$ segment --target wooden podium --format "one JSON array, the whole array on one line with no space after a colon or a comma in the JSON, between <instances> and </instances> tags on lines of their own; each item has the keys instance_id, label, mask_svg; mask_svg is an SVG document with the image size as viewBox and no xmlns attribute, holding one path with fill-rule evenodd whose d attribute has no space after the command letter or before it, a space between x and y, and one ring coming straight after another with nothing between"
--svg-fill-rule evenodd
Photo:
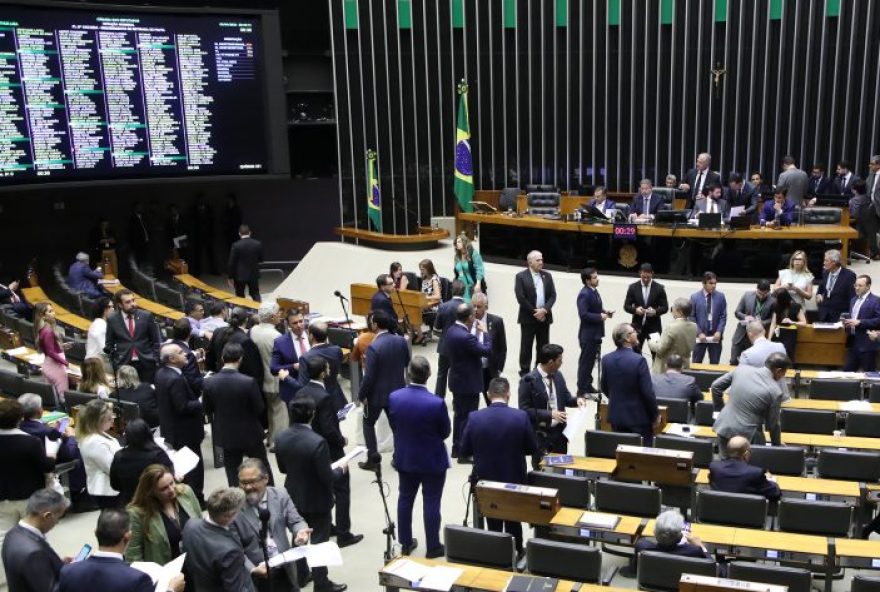
<instances>
[{"instance_id":1,"label":"wooden podium","mask_svg":"<svg viewBox=\"0 0 880 592\"><path fill-rule=\"evenodd\" d=\"M422 312L429 307L426 295L422 291L406 290L396 290L390 295L395 310L400 318L404 318L404 311L416 329L422 325ZM352 283L350 287L351 301L351 314L367 316L371 309L371 300L377 289L375 284Z\"/></svg>"},{"instance_id":2,"label":"wooden podium","mask_svg":"<svg viewBox=\"0 0 880 592\"><path fill-rule=\"evenodd\" d=\"M503 520L526 522L530 524L549 525L552 519L561 508L557 489L482 480L475 485L475 496L480 514L486 517Z\"/></svg>"},{"instance_id":3,"label":"wooden podium","mask_svg":"<svg viewBox=\"0 0 880 592\"><path fill-rule=\"evenodd\" d=\"M788 587L784 586L738 580L691 574L682 574L679 584L679 592L788 592Z\"/></svg>"},{"instance_id":4,"label":"wooden podium","mask_svg":"<svg viewBox=\"0 0 880 592\"><path fill-rule=\"evenodd\" d=\"M616 455L617 466L612 473L612 478L628 481L649 481L659 485L683 486L690 487L693 482L693 452L626 445L617 446Z\"/></svg>"}]
</instances>

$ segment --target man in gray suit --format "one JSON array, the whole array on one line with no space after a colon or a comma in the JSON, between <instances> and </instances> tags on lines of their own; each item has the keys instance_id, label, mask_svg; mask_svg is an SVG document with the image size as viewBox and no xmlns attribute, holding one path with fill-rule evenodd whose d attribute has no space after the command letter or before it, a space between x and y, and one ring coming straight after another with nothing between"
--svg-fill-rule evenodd
<instances>
[{"instance_id":1,"label":"man in gray suit","mask_svg":"<svg viewBox=\"0 0 880 592\"><path fill-rule=\"evenodd\" d=\"M694 377L682 373L685 358L678 354L670 354L665 361L666 371L660 374L652 374L651 378L653 384L655 396L659 398L667 398L687 400L692 405L703 399Z\"/></svg>"},{"instance_id":2,"label":"man in gray suit","mask_svg":"<svg viewBox=\"0 0 880 592\"><path fill-rule=\"evenodd\" d=\"M212 492L206 500L207 519L191 517L184 528L182 535L183 548L186 553L185 567L196 590L200 592L256 592L250 575L266 578L267 570L266 564L261 563L249 571L246 566L245 555L242 544L230 526L238 515L245 501L245 494L240 488L221 488Z\"/></svg>"},{"instance_id":3,"label":"man in gray suit","mask_svg":"<svg viewBox=\"0 0 880 592\"><path fill-rule=\"evenodd\" d=\"M661 374L666 370L666 359L673 354L678 354L684 361L684 369L689 368L691 357L699 331L697 325L688 319L691 312L691 303L689 299L683 298L676 298L670 309L674 320L666 326L666 330L661 335L659 340L653 339L647 342L654 357L652 365L652 373Z\"/></svg>"},{"instance_id":4,"label":"man in gray suit","mask_svg":"<svg viewBox=\"0 0 880 592\"><path fill-rule=\"evenodd\" d=\"M766 328L761 320L754 319L749 321L746 327L746 334L751 346L740 354L739 364L758 368L763 367L770 354L777 353L785 354L787 353L783 344L778 342L774 342L766 338Z\"/></svg>"},{"instance_id":5,"label":"man in gray suit","mask_svg":"<svg viewBox=\"0 0 880 592\"><path fill-rule=\"evenodd\" d=\"M756 319L763 324L765 334L771 323L773 308L775 300L770 294L771 288L768 280L760 280L757 285L755 291L746 293L741 297L734 314L738 321L732 341L732 347L730 365L737 365L743 351L750 347L751 343L746 330L747 324Z\"/></svg>"},{"instance_id":6,"label":"man in gray suit","mask_svg":"<svg viewBox=\"0 0 880 592\"><path fill-rule=\"evenodd\" d=\"M783 189L787 190L787 198L797 206L804 206L804 199L809 187L809 177L806 172L798 168L792 156L785 156L782 160L782 171L777 179L775 187L777 191Z\"/></svg>"},{"instance_id":7,"label":"man in gray suit","mask_svg":"<svg viewBox=\"0 0 880 592\"><path fill-rule=\"evenodd\" d=\"M39 489L27 499L26 516L6 534L2 548L2 560L6 575L8 592L45 592L53 590L58 579L63 564L72 561L69 557L62 560L51 547L46 538L46 534L59 522L69 504L64 497L52 489Z\"/></svg>"},{"instance_id":8,"label":"man in gray suit","mask_svg":"<svg viewBox=\"0 0 880 592\"><path fill-rule=\"evenodd\" d=\"M719 448L723 456L727 454L728 441L734 436L741 435L748 439L754 444L765 444L764 428L770 432L771 443L775 446L781 445L780 408L784 398L784 390L781 382L792 362L784 353L774 353L767 357L764 367L758 368L742 364L732 371L716 379L711 386L712 398L715 409L720 412L713 426L719 440ZM723 397L724 393L729 387L728 400L726 406Z\"/></svg>"},{"instance_id":9,"label":"man in gray suit","mask_svg":"<svg viewBox=\"0 0 880 592\"><path fill-rule=\"evenodd\" d=\"M263 376L260 385L265 401L269 432L268 441L270 446L274 446L274 440L277 434L288 427L289 423L286 405L279 395L280 386L278 377L272 374L270 367L274 344L280 334L275 328L280 319L280 309L275 301L262 304L259 309L260 323L251 329L250 337L259 352L263 370Z\"/></svg>"},{"instance_id":10,"label":"man in gray suit","mask_svg":"<svg viewBox=\"0 0 880 592\"><path fill-rule=\"evenodd\" d=\"M246 505L233 522L230 528L238 534L245 552L245 566L253 573L254 568L264 561L261 533L262 519L267 520L266 545L269 556L283 553L291 548L289 531L293 536L293 546L307 544L311 530L296 508L286 490L268 485L268 471L260 459L250 458L243 461L238 470L239 485L245 493ZM264 577L253 577L257 591L289 592L298 590L295 564L291 562L270 571L271 583Z\"/></svg>"}]
</instances>

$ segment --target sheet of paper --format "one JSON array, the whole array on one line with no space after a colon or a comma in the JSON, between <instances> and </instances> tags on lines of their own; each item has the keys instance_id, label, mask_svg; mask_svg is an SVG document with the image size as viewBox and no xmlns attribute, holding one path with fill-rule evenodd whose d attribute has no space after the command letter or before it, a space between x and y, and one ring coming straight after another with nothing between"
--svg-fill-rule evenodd
<instances>
[{"instance_id":1,"label":"sheet of paper","mask_svg":"<svg viewBox=\"0 0 880 592\"><path fill-rule=\"evenodd\" d=\"M339 459L331 464L331 468L335 470L347 464L352 460L365 453L368 449L364 446L357 446L346 454L345 456Z\"/></svg>"},{"instance_id":2,"label":"sheet of paper","mask_svg":"<svg viewBox=\"0 0 880 592\"><path fill-rule=\"evenodd\" d=\"M35 353L30 355L26 357L28 363L32 364L36 366L40 366L44 363L45 355L40 353Z\"/></svg>"},{"instance_id":3,"label":"sheet of paper","mask_svg":"<svg viewBox=\"0 0 880 592\"><path fill-rule=\"evenodd\" d=\"M696 343L698 344L703 343L716 343L714 336L706 336L704 341L701 341L698 337L695 342Z\"/></svg>"},{"instance_id":4,"label":"sheet of paper","mask_svg":"<svg viewBox=\"0 0 880 592\"><path fill-rule=\"evenodd\" d=\"M151 579L155 584L161 577L163 569L163 566L153 562L137 562L137 561L130 564L131 567L149 575Z\"/></svg>"},{"instance_id":5,"label":"sheet of paper","mask_svg":"<svg viewBox=\"0 0 880 592\"><path fill-rule=\"evenodd\" d=\"M870 411L872 408L870 401L860 400L851 400L841 403L841 409L847 411Z\"/></svg>"},{"instance_id":6,"label":"sheet of paper","mask_svg":"<svg viewBox=\"0 0 880 592\"><path fill-rule=\"evenodd\" d=\"M350 411L355 407L355 403L349 402L341 409L337 413L337 419L341 421L345 419Z\"/></svg>"},{"instance_id":7,"label":"sheet of paper","mask_svg":"<svg viewBox=\"0 0 880 592\"><path fill-rule=\"evenodd\" d=\"M288 550L281 554L276 555L269 560L268 565L272 568L301 559L306 557L306 552L307 546L302 547L295 547Z\"/></svg>"},{"instance_id":8,"label":"sheet of paper","mask_svg":"<svg viewBox=\"0 0 880 592\"><path fill-rule=\"evenodd\" d=\"M45 448L47 456L56 457L60 448L61 442L60 438L56 440L51 440L47 437L44 437Z\"/></svg>"},{"instance_id":9,"label":"sheet of paper","mask_svg":"<svg viewBox=\"0 0 880 592\"><path fill-rule=\"evenodd\" d=\"M306 560L310 568L321 567L339 566L343 564L342 556L339 548L335 542L330 541L318 544L312 544L304 546Z\"/></svg>"},{"instance_id":10,"label":"sheet of paper","mask_svg":"<svg viewBox=\"0 0 880 592\"><path fill-rule=\"evenodd\" d=\"M660 333L656 332L649 334L649 337L648 337L650 341L658 341L659 343L660 337Z\"/></svg>"},{"instance_id":11,"label":"sheet of paper","mask_svg":"<svg viewBox=\"0 0 880 592\"><path fill-rule=\"evenodd\" d=\"M567 421L563 433L569 441L573 442L582 439L586 429L586 424L590 414L586 408L579 407L566 410Z\"/></svg>"},{"instance_id":12,"label":"sheet of paper","mask_svg":"<svg viewBox=\"0 0 880 592\"><path fill-rule=\"evenodd\" d=\"M742 215L745 210L745 206L734 206L730 208L729 217L732 218Z\"/></svg>"},{"instance_id":13,"label":"sheet of paper","mask_svg":"<svg viewBox=\"0 0 880 592\"><path fill-rule=\"evenodd\" d=\"M675 423L671 423L667 425L663 433L670 435L674 435L684 437L692 437L691 428L682 424Z\"/></svg>"},{"instance_id":14,"label":"sheet of paper","mask_svg":"<svg viewBox=\"0 0 880 592\"><path fill-rule=\"evenodd\" d=\"M182 554L170 562L161 567L161 573L156 583L155 592L167 592L170 588L170 581L176 576L181 573L186 556L186 552Z\"/></svg>"},{"instance_id":15,"label":"sheet of paper","mask_svg":"<svg viewBox=\"0 0 880 592\"><path fill-rule=\"evenodd\" d=\"M406 559L400 559L387 567L384 571L400 577L409 582L418 582L431 570L430 566L425 565Z\"/></svg>"},{"instance_id":16,"label":"sheet of paper","mask_svg":"<svg viewBox=\"0 0 880 592\"><path fill-rule=\"evenodd\" d=\"M814 329L821 330L833 330L842 328L842 322L828 323L821 323L817 322L812 325Z\"/></svg>"},{"instance_id":17,"label":"sheet of paper","mask_svg":"<svg viewBox=\"0 0 880 592\"><path fill-rule=\"evenodd\" d=\"M429 572L422 578L417 587L427 589L445 592L449 591L458 579L463 573L462 569L446 566L442 566L438 565L431 568Z\"/></svg>"},{"instance_id":18,"label":"sheet of paper","mask_svg":"<svg viewBox=\"0 0 880 592\"><path fill-rule=\"evenodd\" d=\"M6 350L6 353L11 356L17 356L25 354L28 350L28 348L23 346L17 348Z\"/></svg>"},{"instance_id":19,"label":"sheet of paper","mask_svg":"<svg viewBox=\"0 0 880 592\"><path fill-rule=\"evenodd\" d=\"M189 448L185 446L175 451L171 455L171 459L174 466L175 474L177 477L181 478L194 469L195 469L199 462L199 457Z\"/></svg>"}]
</instances>

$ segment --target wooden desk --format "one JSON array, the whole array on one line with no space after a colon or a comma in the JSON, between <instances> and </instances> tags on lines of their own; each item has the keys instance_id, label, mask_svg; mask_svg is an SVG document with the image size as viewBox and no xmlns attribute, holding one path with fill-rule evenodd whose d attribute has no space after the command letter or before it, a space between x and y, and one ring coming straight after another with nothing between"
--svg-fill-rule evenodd
<instances>
[{"instance_id":1,"label":"wooden desk","mask_svg":"<svg viewBox=\"0 0 880 592\"><path fill-rule=\"evenodd\" d=\"M774 478L781 491L785 493L798 494L798 497L813 500L820 499L825 500L844 501L858 503L861 497L859 482L828 479L775 475ZM709 471L705 469L700 469L694 482L698 485L709 485Z\"/></svg>"},{"instance_id":2,"label":"wooden desk","mask_svg":"<svg viewBox=\"0 0 880 592\"><path fill-rule=\"evenodd\" d=\"M718 365L700 363L698 364L691 364L690 369L691 370L718 372L725 373L733 371L736 367L728 364L716 364ZM818 371L812 370L800 370L800 374L801 378L818 378ZM792 379L796 377L797 371L796 369L789 369L786 374L786 377Z\"/></svg>"},{"instance_id":3,"label":"wooden desk","mask_svg":"<svg viewBox=\"0 0 880 592\"><path fill-rule=\"evenodd\" d=\"M132 291L133 294L137 301L137 306L141 309L151 313L155 316L159 316L171 321L175 321L185 317L183 312L172 309L148 299ZM106 290L114 294L126 287L120 283L105 285ZM104 279L117 279L112 276L108 275Z\"/></svg>"},{"instance_id":4,"label":"wooden desk","mask_svg":"<svg viewBox=\"0 0 880 592\"><path fill-rule=\"evenodd\" d=\"M420 327L422 323L422 312L429 307L426 295L420 291L406 290L392 292L391 297L394 308L400 318L404 318L405 312L415 329ZM350 285L351 305L351 314L366 316L371 310L371 300L378 288L373 284L354 283Z\"/></svg>"},{"instance_id":5,"label":"wooden desk","mask_svg":"<svg viewBox=\"0 0 880 592\"><path fill-rule=\"evenodd\" d=\"M855 437L847 436L836 437L832 435L812 435L810 445L815 448L843 448L855 450L880 451L880 437L876 438ZM783 433L783 441L786 437Z\"/></svg>"},{"instance_id":6,"label":"wooden desk","mask_svg":"<svg viewBox=\"0 0 880 592\"><path fill-rule=\"evenodd\" d=\"M824 410L835 411L839 413L845 413L850 412L845 408L846 402L842 401L838 401L815 399L791 399L782 404L782 407L801 409ZM874 403L870 403L870 409L859 410L860 413L880 413L880 404Z\"/></svg>"},{"instance_id":7,"label":"wooden desk","mask_svg":"<svg viewBox=\"0 0 880 592\"><path fill-rule=\"evenodd\" d=\"M799 327L797 331L797 343L794 364L805 364L821 366L844 366L846 359L846 336L844 328L815 330L811 324L803 327Z\"/></svg>"},{"instance_id":8,"label":"wooden desk","mask_svg":"<svg viewBox=\"0 0 880 592\"><path fill-rule=\"evenodd\" d=\"M730 553L733 548L737 529L734 527L701 523L691 523L691 532L700 538L706 546L714 551L720 551L726 553ZM642 536L653 537L656 520L652 519L645 526L642 531Z\"/></svg>"},{"instance_id":9,"label":"wooden desk","mask_svg":"<svg viewBox=\"0 0 880 592\"><path fill-rule=\"evenodd\" d=\"M835 554L837 565L845 567L850 567L876 569L880 569L880 541L876 540L870 540L835 538Z\"/></svg>"},{"instance_id":10,"label":"wooden desk","mask_svg":"<svg viewBox=\"0 0 880 592\"><path fill-rule=\"evenodd\" d=\"M607 530L595 527L588 527L577 524L585 510L581 508L563 507L552 519L550 525L550 533L556 536L575 539L599 540L608 543L625 545L630 546L634 544L637 537L641 530L643 519L637 517L595 512L607 516L617 516L619 521L613 530Z\"/></svg>"},{"instance_id":11,"label":"wooden desk","mask_svg":"<svg viewBox=\"0 0 880 592\"><path fill-rule=\"evenodd\" d=\"M801 563L826 563L829 549L827 537L756 529L737 528L734 537L734 552L737 556L763 559L793 561Z\"/></svg>"},{"instance_id":12,"label":"wooden desk","mask_svg":"<svg viewBox=\"0 0 880 592\"><path fill-rule=\"evenodd\" d=\"M593 457L573 456L571 464L561 465L548 465L542 462L542 466L545 471L568 475L583 476L592 479L599 477L606 477L612 473L616 466L616 459Z\"/></svg>"},{"instance_id":13,"label":"wooden desk","mask_svg":"<svg viewBox=\"0 0 880 592\"><path fill-rule=\"evenodd\" d=\"M231 305L245 308L253 311L259 310L261 303L251 299L242 297L232 296L224 299L225 302Z\"/></svg>"},{"instance_id":14,"label":"wooden desk","mask_svg":"<svg viewBox=\"0 0 880 592\"><path fill-rule=\"evenodd\" d=\"M56 311L56 318L61 324L70 326L82 332L87 333L91 324L91 322L82 317L71 313L63 314L58 314Z\"/></svg>"},{"instance_id":15,"label":"wooden desk","mask_svg":"<svg viewBox=\"0 0 880 592\"><path fill-rule=\"evenodd\" d=\"M32 357L42 355L34 349L23 346L15 349L21 352L13 355L10 350L2 350L0 354L5 359L15 364L21 374L42 373L42 361L37 362L33 361ZM67 370L67 374L73 389L78 384L82 377L81 368L77 364L69 363Z\"/></svg>"},{"instance_id":16,"label":"wooden desk","mask_svg":"<svg viewBox=\"0 0 880 592\"><path fill-rule=\"evenodd\" d=\"M87 332L91 323L90 321L80 316L73 313L57 303L51 300L40 286L22 288L22 293L27 301L33 304L40 302L50 302L52 305L59 323L66 325L83 332Z\"/></svg>"},{"instance_id":17,"label":"wooden desk","mask_svg":"<svg viewBox=\"0 0 880 592\"><path fill-rule=\"evenodd\" d=\"M182 283L186 286L206 293L216 291L219 289L206 283L191 274L179 274L174 276L174 279Z\"/></svg>"}]
</instances>

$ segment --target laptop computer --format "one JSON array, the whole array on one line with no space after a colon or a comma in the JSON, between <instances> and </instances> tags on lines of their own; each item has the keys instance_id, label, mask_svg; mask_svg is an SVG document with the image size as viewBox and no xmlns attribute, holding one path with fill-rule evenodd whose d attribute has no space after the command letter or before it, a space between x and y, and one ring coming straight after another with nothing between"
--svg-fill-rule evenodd
<instances>
[{"instance_id":1,"label":"laptop computer","mask_svg":"<svg viewBox=\"0 0 880 592\"><path fill-rule=\"evenodd\" d=\"M751 226L752 219L750 215L738 215L740 216L731 217L728 223L731 228L733 229L748 230Z\"/></svg>"},{"instance_id":2,"label":"laptop computer","mask_svg":"<svg viewBox=\"0 0 880 592\"><path fill-rule=\"evenodd\" d=\"M700 213L698 217L698 228L703 229L712 229L721 227L721 213Z\"/></svg>"}]
</instances>

